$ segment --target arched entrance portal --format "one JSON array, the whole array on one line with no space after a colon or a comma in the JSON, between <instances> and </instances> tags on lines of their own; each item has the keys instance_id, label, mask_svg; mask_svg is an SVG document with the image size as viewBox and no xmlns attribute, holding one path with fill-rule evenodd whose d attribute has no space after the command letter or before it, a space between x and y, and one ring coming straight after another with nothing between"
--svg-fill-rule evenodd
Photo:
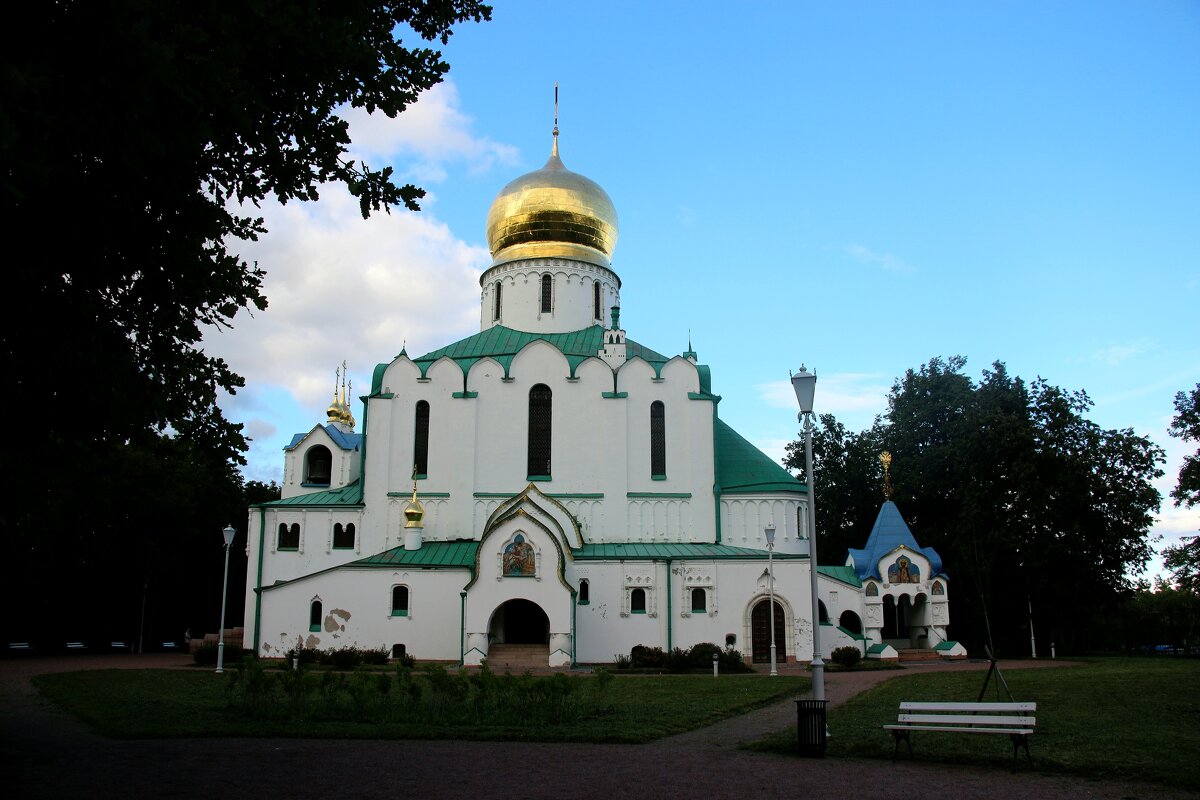
<instances>
[{"instance_id":1,"label":"arched entrance portal","mask_svg":"<svg viewBox=\"0 0 1200 800\"><path fill-rule=\"evenodd\" d=\"M549 645L549 623L548 616L537 604L525 599L513 599L500 605L493 614L489 628L489 640L495 644L534 644Z\"/></svg>"},{"instance_id":2,"label":"arched entrance portal","mask_svg":"<svg viewBox=\"0 0 1200 800\"><path fill-rule=\"evenodd\" d=\"M756 663L769 663L771 638L770 633L770 608L768 599L763 599L753 607L751 619L752 647L752 660ZM774 621L776 652L776 664L786 663L787 647L785 633L785 615L781 606L777 600L774 605Z\"/></svg>"}]
</instances>

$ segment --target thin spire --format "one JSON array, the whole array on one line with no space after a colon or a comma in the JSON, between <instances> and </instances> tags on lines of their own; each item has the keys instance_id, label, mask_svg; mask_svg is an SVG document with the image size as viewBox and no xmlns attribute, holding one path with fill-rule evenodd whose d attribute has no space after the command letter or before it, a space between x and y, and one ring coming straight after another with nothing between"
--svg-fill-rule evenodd
<instances>
[{"instance_id":1,"label":"thin spire","mask_svg":"<svg viewBox=\"0 0 1200 800\"><path fill-rule=\"evenodd\" d=\"M553 136L552 155L558 157L558 138L559 134L558 121L559 89L557 80L555 83L554 104L554 119Z\"/></svg>"},{"instance_id":2,"label":"thin spire","mask_svg":"<svg viewBox=\"0 0 1200 800\"><path fill-rule=\"evenodd\" d=\"M890 452L884 451L879 455L879 459L884 469L884 492L886 501L891 501L893 492L890 476L890 465L892 461L892 456Z\"/></svg>"}]
</instances>

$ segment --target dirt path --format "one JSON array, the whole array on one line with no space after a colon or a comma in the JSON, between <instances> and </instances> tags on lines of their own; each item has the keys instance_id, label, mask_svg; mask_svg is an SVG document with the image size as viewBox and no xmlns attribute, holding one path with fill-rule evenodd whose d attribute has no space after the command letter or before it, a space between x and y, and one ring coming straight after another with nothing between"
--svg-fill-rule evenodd
<instances>
[{"instance_id":1,"label":"dirt path","mask_svg":"<svg viewBox=\"0 0 1200 800\"><path fill-rule=\"evenodd\" d=\"M615 800L629 796L726 798L754 796L886 799L942 797L953 798L1166 798L1198 796L1153 785L1093 781L1003 770L845 759L803 759L737 750L737 745L793 723L794 703L788 701L702 729L641 746L491 742L244 739L121 741L100 738L66 713L39 697L29 683L30 675L71 669L171 667L187 664L184 656L115 656L0 662L0 796L7 798L144 797L181 798L351 798L396 797L447 798ZM834 705L874 684L905 672L830 673L826 695ZM986 665L963 663L914 669L983 669Z\"/></svg>"}]
</instances>

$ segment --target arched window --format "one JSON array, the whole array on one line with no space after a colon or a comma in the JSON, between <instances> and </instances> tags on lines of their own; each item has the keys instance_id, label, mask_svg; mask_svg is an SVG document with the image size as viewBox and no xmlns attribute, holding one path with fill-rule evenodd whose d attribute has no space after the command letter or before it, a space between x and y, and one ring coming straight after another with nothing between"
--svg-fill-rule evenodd
<instances>
[{"instance_id":1,"label":"arched window","mask_svg":"<svg viewBox=\"0 0 1200 800\"><path fill-rule=\"evenodd\" d=\"M666 475L665 428L665 405L660 401L655 401L651 404L650 413L650 433L651 467L652 479L665 479Z\"/></svg>"},{"instance_id":2,"label":"arched window","mask_svg":"<svg viewBox=\"0 0 1200 800\"><path fill-rule=\"evenodd\" d=\"M502 282L498 281L494 284L493 313L493 321L498 321L501 316Z\"/></svg>"},{"instance_id":3,"label":"arched window","mask_svg":"<svg viewBox=\"0 0 1200 800\"><path fill-rule=\"evenodd\" d=\"M581 579L579 585L577 600L579 605L588 605L590 602L590 585L588 579Z\"/></svg>"},{"instance_id":4,"label":"arched window","mask_svg":"<svg viewBox=\"0 0 1200 800\"><path fill-rule=\"evenodd\" d=\"M395 586L392 590L392 606L391 615L396 616L407 617L409 613L409 589L405 586Z\"/></svg>"},{"instance_id":5,"label":"arched window","mask_svg":"<svg viewBox=\"0 0 1200 800\"><path fill-rule=\"evenodd\" d=\"M549 479L551 475L552 405L552 393L549 387L543 384L537 384L531 388L529 396L527 468L527 474L530 479L536 478Z\"/></svg>"},{"instance_id":6,"label":"arched window","mask_svg":"<svg viewBox=\"0 0 1200 800\"><path fill-rule=\"evenodd\" d=\"M296 550L299 548L300 528L299 523L294 523L290 527L286 524L280 524L278 534L277 549L284 550Z\"/></svg>"},{"instance_id":7,"label":"arched window","mask_svg":"<svg viewBox=\"0 0 1200 800\"><path fill-rule=\"evenodd\" d=\"M424 478L427 474L428 462L429 421L430 408L429 403L423 399L416 403L415 414L414 437L414 465L416 476Z\"/></svg>"},{"instance_id":8,"label":"arched window","mask_svg":"<svg viewBox=\"0 0 1200 800\"><path fill-rule=\"evenodd\" d=\"M858 615L854 612L850 610L845 610L839 618L839 625L849 631L856 634L861 634L862 630L861 621Z\"/></svg>"},{"instance_id":9,"label":"arched window","mask_svg":"<svg viewBox=\"0 0 1200 800\"><path fill-rule=\"evenodd\" d=\"M355 526L352 522L344 526L340 522L334 525L332 548L337 549L353 549L355 545Z\"/></svg>"},{"instance_id":10,"label":"arched window","mask_svg":"<svg viewBox=\"0 0 1200 800\"><path fill-rule=\"evenodd\" d=\"M593 294L594 318L598 320L602 319L601 298L601 287L599 281L593 283Z\"/></svg>"},{"instance_id":11,"label":"arched window","mask_svg":"<svg viewBox=\"0 0 1200 800\"><path fill-rule=\"evenodd\" d=\"M705 589L701 588L694 588L691 593L691 609L693 613L707 613L707 594Z\"/></svg>"},{"instance_id":12,"label":"arched window","mask_svg":"<svg viewBox=\"0 0 1200 800\"><path fill-rule=\"evenodd\" d=\"M322 445L317 445L308 449L305 455L305 466L303 484L329 486L331 479L332 456L328 448Z\"/></svg>"},{"instance_id":13,"label":"arched window","mask_svg":"<svg viewBox=\"0 0 1200 800\"><path fill-rule=\"evenodd\" d=\"M822 624L829 624L829 617L827 609L823 601L818 600L819 616L819 622Z\"/></svg>"},{"instance_id":14,"label":"arched window","mask_svg":"<svg viewBox=\"0 0 1200 800\"><path fill-rule=\"evenodd\" d=\"M313 600L310 607L310 624L309 626L310 632L319 632L321 627L322 609L322 604L320 600Z\"/></svg>"},{"instance_id":15,"label":"arched window","mask_svg":"<svg viewBox=\"0 0 1200 800\"><path fill-rule=\"evenodd\" d=\"M646 614L646 593L645 589L639 588L631 590L630 601L630 613L635 614Z\"/></svg>"},{"instance_id":16,"label":"arched window","mask_svg":"<svg viewBox=\"0 0 1200 800\"><path fill-rule=\"evenodd\" d=\"M541 291L541 300L540 307L541 313L551 313L552 309L552 276L547 273L542 275L540 287Z\"/></svg>"}]
</instances>

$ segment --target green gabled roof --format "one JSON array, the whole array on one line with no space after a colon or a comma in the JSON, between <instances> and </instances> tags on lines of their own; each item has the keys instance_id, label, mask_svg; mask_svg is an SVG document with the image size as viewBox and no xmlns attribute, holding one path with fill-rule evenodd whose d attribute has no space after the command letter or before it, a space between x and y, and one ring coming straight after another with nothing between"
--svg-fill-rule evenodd
<instances>
[{"instance_id":1,"label":"green gabled roof","mask_svg":"<svg viewBox=\"0 0 1200 800\"><path fill-rule=\"evenodd\" d=\"M452 358L465 372L479 359L492 358L499 362L507 372L514 356L533 341L543 340L555 347L567 357L572 372L587 358L597 356L604 346L604 336L607 329L600 325L565 333L537 333L520 331L497 325L414 359L424 375L433 363L443 357ZM670 358L626 338L627 359L641 358L650 363L657 373ZM379 365L374 372L372 394L380 393L383 372L387 365Z\"/></svg>"},{"instance_id":2,"label":"green gabled roof","mask_svg":"<svg viewBox=\"0 0 1200 800\"><path fill-rule=\"evenodd\" d=\"M717 483L722 494L776 493L780 492L805 493L807 487L718 418L714 422L714 444L717 459Z\"/></svg>"},{"instance_id":3,"label":"green gabled roof","mask_svg":"<svg viewBox=\"0 0 1200 800\"><path fill-rule=\"evenodd\" d=\"M402 546L350 563L349 567L387 567L402 566L425 567L455 567L474 568L479 541L456 540L458 541L427 541L417 550L407 550Z\"/></svg>"},{"instance_id":4,"label":"green gabled roof","mask_svg":"<svg viewBox=\"0 0 1200 800\"><path fill-rule=\"evenodd\" d=\"M818 566L818 573L855 587L859 589L862 585L856 574L854 567L848 566Z\"/></svg>"},{"instance_id":5,"label":"green gabled roof","mask_svg":"<svg viewBox=\"0 0 1200 800\"><path fill-rule=\"evenodd\" d=\"M767 551L709 543L677 543L632 542L622 543L585 544L582 548L571 550L575 560L593 560L624 559L628 560L683 559L764 560L768 557ZM775 553L775 559L781 560L808 558L802 555Z\"/></svg>"},{"instance_id":6,"label":"green gabled roof","mask_svg":"<svg viewBox=\"0 0 1200 800\"><path fill-rule=\"evenodd\" d=\"M363 506L363 493L361 481L357 479L351 483L343 487L290 497L259 504L255 507L330 507Z\"/></svg>"}]
</instances>

